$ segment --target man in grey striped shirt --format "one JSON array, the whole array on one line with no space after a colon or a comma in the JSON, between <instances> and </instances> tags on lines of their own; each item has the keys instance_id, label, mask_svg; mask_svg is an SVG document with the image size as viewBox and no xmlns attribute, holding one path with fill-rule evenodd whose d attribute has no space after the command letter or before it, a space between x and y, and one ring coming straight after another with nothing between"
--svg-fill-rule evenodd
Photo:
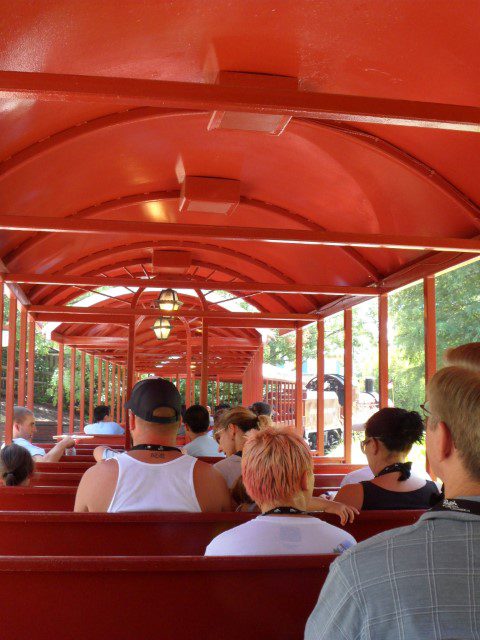
<instances>
[{"instance_id":1,"label":"man in grey striped shirt","mask_svg":"<svg viewBox=\"0 0 480 640\"><path fill-rule=\"evenodd\" d=\"M427 640L480 639L480 373L460 367L447 367L437 372L428 385L428 401L424 406L427 420L426 439L427 454L434 473L444 480L446 498L442 509L428 512L414 525L382 533L350 549L334 562L317 604L307 623L305 638L311 640Z\"/></svg>"}]
</instances>

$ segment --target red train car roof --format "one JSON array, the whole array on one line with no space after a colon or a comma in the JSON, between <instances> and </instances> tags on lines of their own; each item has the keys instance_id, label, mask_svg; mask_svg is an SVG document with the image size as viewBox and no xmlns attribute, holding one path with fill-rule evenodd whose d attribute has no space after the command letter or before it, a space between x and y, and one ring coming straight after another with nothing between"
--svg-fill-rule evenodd
<instances>
[{"instance_id":1,"label":"red train car roof","mask_svg":"<svg viewBox=\"0 0 480 640\"><path fill-rule=\"evenodd\" d=\"M85 290L109 284L129 289L95 306L96 312L113 316L138 301L136 317L145 354L156 349L147 311L154 293L142 290L148 278L195 291L223 290L246 298L262 315L263 326L288 326L330 313L475 256L480 250L480 88L478 35L480 12L479 2L421 1L266 1L189 0L165 2L47 0L15 3L0 1L0 71L0 251L4 276L38 320L45 320L48 305L51 319L66 320L61 308ZM216 318L211 352L235 375L243 370L260 340L252 323ZM112 339L110 357L123 361L123 323L87 324L79 315L78 324L57 327L56 338L79 345L89 336L92 350L99 337ZM220 310L201 295L182 297L194 323L195 309L206 315ZM181 353L183 325L177 320L171 348ZM156 355L145 355L144 366L150 368Z\"/></svg>"}]
</instances>

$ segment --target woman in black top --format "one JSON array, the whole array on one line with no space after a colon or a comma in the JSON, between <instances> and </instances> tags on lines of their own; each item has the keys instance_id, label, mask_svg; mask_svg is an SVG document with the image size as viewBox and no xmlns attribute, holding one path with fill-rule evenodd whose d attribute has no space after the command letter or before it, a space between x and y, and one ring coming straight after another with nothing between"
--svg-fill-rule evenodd
<instances>
[{"instance_id":1,"label":"woman in black top","mask_svg":"<svg viewBox=\"0 0 480 640\"><path fill-rule=\"evenodd\" d=\"M373 480L344 486L337 494L335 500L365 510L428 509L439 492L435 483L411 474L411 463L405 461L414 443L422 440L424 425L418 412L411 412L397 408L385 408L373 415L366 423L365 438L361 444L362 450L366 455L370 467L375 476Z\"/></svg>"}]
</instances>

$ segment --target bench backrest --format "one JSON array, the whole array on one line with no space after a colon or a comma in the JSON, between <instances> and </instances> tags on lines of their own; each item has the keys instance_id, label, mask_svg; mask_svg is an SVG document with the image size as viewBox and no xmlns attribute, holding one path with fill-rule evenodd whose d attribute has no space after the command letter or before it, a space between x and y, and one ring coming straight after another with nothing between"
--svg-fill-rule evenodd
<instances>
[{"instance_id":1,"label":"bench backrest","mask_svg":"<svg viewBox=\"0 0 480 640\"><path fill-rule=\"evenodd\" d=\"M77 487L83 474L79 472L77 473L65 473L39 472L35 472L30 480L30 487L41 486L50 487L59 486L68 486Z\"/></svg>"},{"instance_id":2,"label":"bench backrest","mask_svg":"<svg viewBox=\"0 0 480 640\"><path fill-rule=\"evenodd\" d=\"M50 463L36 462L35 467L35 471L46 473L65 473L69 474L74 473L78 473L82 474L89 468L95 465L93 458L91 462L80 462L76 461L70 462L64 462Z\"/></svg>"},{"instance_id":3,"label":"bench backrest","mask_svg":"<svg viewBox=\"0 0 480 640\"><path fill-rule=\"evenodd\" d=\"M76 491L76 487L71 486L67 487L60 486L56 487L29 487L0 487L0 511L60 511L65 512L72 511L74 506Z\"/></svg>"},{"instance_id":4,"label":"bench backrest","mask_svg":"<svg viewBox=\"0 0 480 640\"><path fill-rule=\"evenodd\" d=\"M25 638L35 635L39 638L61 638L72 634L94 640L109 638L160 638L180 640L195 638L228 638L232 640L244 640L249 637L280 640L290 638L302 638L307 618L316 602L334 556L289 556L285 557L227 558L184 557L180 558L151 557L145 558L0 558L1 601L8 613L2 620L2 633L5 638ZM240 594L248 594L248 605L240 616L238 606ZM60 603L58 594L67 594L67 602ZM17 598L19 593L32 594L27 598Z\"/></svg>"},{"instance_id":5,"label":"bench backrest","mask_svg":"<svg viewBox=\"0 0 480 640\"><path fill-rule=\"evenodd\" d=\"M202 555L210 541L222 532L255 518L258 514L236 513L129 513L118 514L82 513L0 512L0 536L2 555L9 555L97 555ZM384 512L363 512L352 524L347 525L343 528L360 541L384 530L414 523L424 511ZM339 518L319 513L318 518L339 526Z\"/></svg>"}]
</instances>

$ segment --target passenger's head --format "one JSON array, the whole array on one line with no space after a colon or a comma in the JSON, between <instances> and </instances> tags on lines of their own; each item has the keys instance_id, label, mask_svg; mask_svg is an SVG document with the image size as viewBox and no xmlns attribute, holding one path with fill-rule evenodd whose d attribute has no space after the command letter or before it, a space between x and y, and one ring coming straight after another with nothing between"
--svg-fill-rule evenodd
<instances>
[{"instance_id":1,"label":"passenger's head","mask_svg":"<svg viewBox=\"0 0 480 640\"><path fill-rule=\"evenodd\" d=\"M209 412L204 406L196 404L189 407L185 412L184 421L187 429L194 434L203 434L207 432L209 428Z\"/></svg>"},{"instance_id":2,"label":"passenger's head","mask_svg":"<svg viewBox=\"0 0 480 640\"><path fill-rule=\"evenodd\" d=\"M276 506L292 506L304 508L313 491L314 482L313 467L313 460L308 446L302 438L290 428L279 428L268 427L260 431L250 432L247 437L242 456L242 471L243 483L248 494L259 506L263 511L268 507L272 508Z\"/></svg>"},{"instance_id":3,"label":"passenger's head","mask_svg":"<svg viewBox=\"0 0 480 640\"><path fill-rule=\"evenodd\" d=\"M272 411L271 407L268 403L259 401L252 404L249 408L249 409L257 415L262 415L271 416Z\"/></svg>"},{"instance_id":4,"label":"passenger's head","mask_svg":"<svg viewBox=\"0 0 480 640\"><path fill-rule=\"evenodd\" d=\"M15 438L19 437L31 441L36 431L35 424L35 418L33 412L25 407L15 406L13 414L13 437Z\"/></svg>"},{"instance_id":5,"label":"passenger's head","mask_svg":"<svg viewBox=\"0 0 480 640\"><path fill-rule=\"evenodd\" d=\"M94 408L93 414L93 418L95 423L106 421L109 421L111 416L111 410L109 406L103 405L99 405Z\"/></svg>"},{"instance_id":6,"label":"passenger's head","mask_svg":"<svg viewBox=\"0 0 480 640\"><path fill-rule=\"evenodd\" d=\"M222 403L221 403L216 406L215 407L215 413L221 410L226 410L231 408L231 404L224 402Z\"/></svg>"},{"instance_id":7,"label":"passenger's head","mask_svg":"<svg viewBox=\"0 0 480 640\"><path fill-rule=\"evenodd\" d=\"M421 416L418 412L391 407L379 410L367 420L365 431L365 438L362 444L362 449L366 455L371 469L375 474L386 463L404 460L410 451L414 443L422 441L424 426Z\"/></svg>"},{"instance_id":8,"label":"passenger's head","mask_svg":"<svg viewBox=\"0 0 480 640\"><path fill-rule=\"evenodd\" d=\"M480 342L474 342L447 349L444 353L443 356L444 363L446 367L455 366L461 367L475 371L480 372Z\"/></svg>"},{"instance_id":9,"label":"passenger's head","mask_svg":"<svg viewBox=\"0 0 480 640\"><path fill-rule=\"evenodd\" d=\"M222 415L219 426L215 428L215 436L219 445L219 451L223 451L228 456L232 455L243 450L246 434L253 429L256 430L272 425L270 419L266 416L258 416L248 409L242 406L238 406L228 410Z\"/></svg>"},{"instance_id":10,"label":"passenger's head","mask_svg":"<svg viewBox=\"0 0 480 640\"><path fill-rule=\"evenodd\" d=\"M34 464L32 456L27 449L15 444L10 444L1 449L0 454L0 471L3 482L6 486L28 485L34 470Z\"/></svg>"},{"instance_id":11,"label":"passenger's head","mask_svg":"<svg viewBox=\"0 0 480 640\"><path fill-rule=\"evenodd\" d=\"M439 370L430 381L427 388L427 401L425 408L427 415L427 453L432 469L447 485L451 479L469 478L475 482L480 482L480 372L458 367L450 366Z\"/></svg>"},{"instance_id":12,"label":"passenger's head","mask_svg":"<svg viewBox=\"0 0 480 640\"><path fill-rule=\"evenodd\" d=\"M151 444L155 444L158 438L169 437L176 434L180 425L181 415L181 399L177 388L169 380L158 378L147 378L137 383L132 390L130 398L126 404L126 408L131 410L135 417L135 424L130 427L134 444L144 442L148 439Z\"/></svg>"}]
</instances>

